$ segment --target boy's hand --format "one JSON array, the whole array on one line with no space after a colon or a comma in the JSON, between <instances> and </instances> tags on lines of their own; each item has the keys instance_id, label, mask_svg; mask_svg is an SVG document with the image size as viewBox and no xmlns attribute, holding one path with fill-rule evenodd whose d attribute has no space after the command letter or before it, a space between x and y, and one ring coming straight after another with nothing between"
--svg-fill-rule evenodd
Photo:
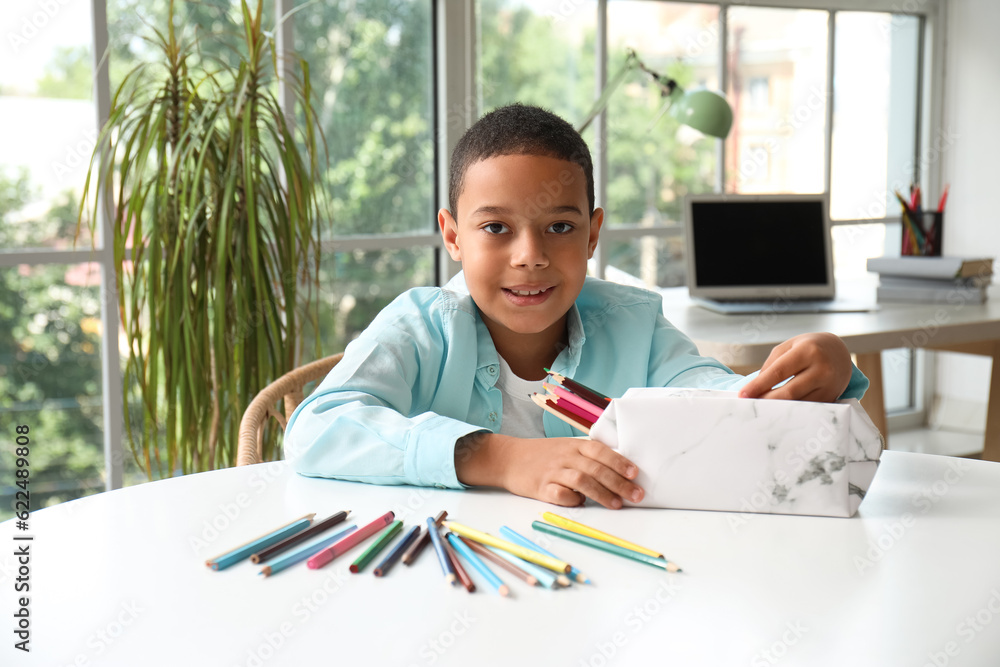
<instances>
[{"instance_id":1,"label":"boy's hand","mask_svg":"<svg viewBox=\"0 0 1000 667\"><path fill-rule=\"evenodd\" d=\"M464 484L500 486L515 494L563 506L579 506L588 497L610 509L622 508L622 497L638 503L645 492L632 481L639 471L630 461L602 443L594 440L575 438L522 439L494 434L476 434L470 441L463 438L456 450L456 473Z\"/></svg>"},{"instance_id":2,"label":"boy's hand","mask_svg":"<svg viewBox=\"0 0 1000 667\"><path fill-rule=\"evenodd\" d=\"M796 336L775 347L764 364L758 376L744 386L739 393L739 397L800 400L830 402L837 400L849 384L852 372L850 354L840 337L827 333L811 333ZM791 377L789 381L780 387L774 388L777 384Z\"/></svg>"}]
</instances>

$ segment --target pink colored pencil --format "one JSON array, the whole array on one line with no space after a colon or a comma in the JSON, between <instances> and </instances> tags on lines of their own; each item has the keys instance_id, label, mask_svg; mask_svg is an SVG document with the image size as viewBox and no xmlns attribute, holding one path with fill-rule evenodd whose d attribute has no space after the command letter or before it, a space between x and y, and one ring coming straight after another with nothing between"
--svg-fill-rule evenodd
<instances>
[{"instance_id":1,"label":"pink colored pencil","mask_svg":"<svg viewBox=\"0 0 1000 667\"><path fill-rule=\"evenodd\" d=\"M547 383L543 383L544 388L556 397L555 402L561 406L583 417L592 422L596 421L602 414L603 408L596 406L585 399L560 386ZM567 403L576 408L576 410L572 409Z\"/></svg>"},{"instance_id":2,"label":"pink colored pencil","mask_svg":"<svg viewBox=\"0 0 1000 667\"><path fill-rule=\"evenodd\" d=\"M342 554L376 533L394 520L394 512L390 511L330 546L314 555L307 560L307 566L311 569L317 569L324 566L338 556Z\"/></svg>"}]
</instances>

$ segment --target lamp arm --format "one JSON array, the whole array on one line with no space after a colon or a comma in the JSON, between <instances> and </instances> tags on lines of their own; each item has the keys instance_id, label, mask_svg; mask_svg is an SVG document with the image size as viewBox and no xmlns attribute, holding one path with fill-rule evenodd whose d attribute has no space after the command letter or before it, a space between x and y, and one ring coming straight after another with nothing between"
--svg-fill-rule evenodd
<instances>
[{"instance_id":1,"label":"lamp arm","mask_svg":"<svg viewBox=\"0 0 1000 667\"><path fill-rule=\"evenodd\" d=\"M581 133L588 127L595 118L599 114L607 107L611 97L624 80L626 76L631 70L638 68L650 75L660 88L662 97L668 97L673 94L675 90L679 88L675 80L660 75L647 67L638 57L634 50L628 48L626 60L623 66L607 83L603 91L590 110L582 123L576 130Z\"/></svg>"}]
</instances>

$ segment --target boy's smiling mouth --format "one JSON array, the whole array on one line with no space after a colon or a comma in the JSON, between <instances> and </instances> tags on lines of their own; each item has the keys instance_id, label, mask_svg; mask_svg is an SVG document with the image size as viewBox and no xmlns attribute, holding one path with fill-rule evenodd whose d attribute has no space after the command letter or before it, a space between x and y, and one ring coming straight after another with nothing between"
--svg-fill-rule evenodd
<instances>
[{"instance_id":1,"label":"boy's smiling mouth","mask_svg":"<svg viewBox=\"0 0 1000 667\"><path fill-rule=\"evenodd\" d=\"M500 288L509 300L518 305L530 305L542 302L547 300L554 288L553 286L535 286L519 285L521 286L507 287Z\"/></svg>"}]
</instances>

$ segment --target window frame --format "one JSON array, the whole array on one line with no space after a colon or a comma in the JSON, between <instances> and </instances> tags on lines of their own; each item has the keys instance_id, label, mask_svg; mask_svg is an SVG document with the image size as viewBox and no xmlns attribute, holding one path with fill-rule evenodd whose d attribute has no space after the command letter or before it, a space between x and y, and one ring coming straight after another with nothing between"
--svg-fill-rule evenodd
<instances>
[{"instance_id":1,"label":"window frame","mask_svg":"<svg viewBox=\"0 0 1000 667\"><path fill-rule=\"evenodd\" d=\"M771 0L744 0L739 6L824 10L829 12L828 81L834 82L836 12L881 12L917 16L921 19L914 170L916 179L928 191L940 191L942 183L941 147L934 142L943 134L943 98L935 92L945 90L944 46L947 6L940 0ZM449 158L457 140L479 116L476 106L476 0L424 0L433 3L432 44L434 56L435 210L447 201ZM115 290L113 248L103 241L112 237L106 197L99 206L97 249L60 250L22 249L0 252L0 266L59 264L96 261L101 267L102 399L106 486L108 490L122 487L125 455L122 438L124 420L122 378L119 360L119 315ZM443 284L461 269L447 254L434 223L430 223L427 233L336 237L336 251L428 247L436 252L438 284ZM109 116L111 95L107 60L103 57L109 43L106 0L91 0L94 74L95 127L99 130ZM890 417L890 428L921 422L933 388L933 365L926 362L919 352L913 362L916 410ZM666 238L681 234L677 226L605 227L595 255L598 276L604 276L608 264L601 247L608 243L645 237ZM608 0L597 0L596 68L594 75L595 99L608 81ZM607 120L602 112L595 121L599 138L594 148L596 200L599 206L607 200L607 154L601 139L607 139ZM826 124L824 178L825 190L829 193L832 161L833 95L826 100ZM719 83L723 90L727 84L725 19L731 3L700 1L720 6ZM833 225L868 224L900 224L899 215L875 219L834 220ZM277 34L278 48L292 43L293 21L283 21ZM296 0L274 0L276 16L286 16L295 6ZM718 140L715 155L720 164L725 164L725 143ZM280 96L282 104L292 99L291 90L283 87ZM724 189L724 169L717 174L716 191ZM697 2L693 0L670 0L674 2ZM324 241L325 251L333 241Z\"/></svg>"}]
</instances>

